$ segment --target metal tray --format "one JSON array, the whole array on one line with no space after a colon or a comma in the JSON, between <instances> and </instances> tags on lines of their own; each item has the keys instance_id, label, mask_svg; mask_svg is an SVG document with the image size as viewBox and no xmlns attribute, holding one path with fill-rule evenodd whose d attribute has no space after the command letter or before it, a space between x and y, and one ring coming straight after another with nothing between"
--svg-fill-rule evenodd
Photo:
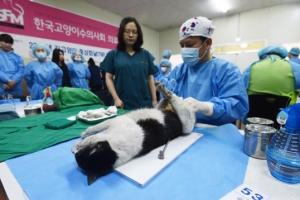
<instances>
[{"instance_id":1,"label":"metal tray","mask_svg":"<svg viewBox=\"0 0 300 200\"><path fill-rule=\"evenodd\" d=\"M104 115L104 116L100 118L92 119L81 118L77 116L77 120L78 119L88 124L94 124L102 122L108 119L109 119L113 118L117 116L117 114L115 114L108 116L109 115Z\"/></svg>"}]
</instances>

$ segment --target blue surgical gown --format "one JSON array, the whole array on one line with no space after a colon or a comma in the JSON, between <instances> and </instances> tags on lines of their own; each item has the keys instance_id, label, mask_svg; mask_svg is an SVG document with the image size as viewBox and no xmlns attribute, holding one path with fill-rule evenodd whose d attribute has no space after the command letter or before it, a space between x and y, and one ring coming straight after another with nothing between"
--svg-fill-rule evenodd
<instances>
[{"instance_id":1,"label":"blue surgical gown","mask_svg":"<svg viewBox=\"0 0 300 200\"><path fill-rule=\"evenodd\" d=\"M117 94L124 104L124 108L129 110L148 107L148 108L152 108L152 99L149 88L148 83L148 77L154 74L158 71L157 67L154 65L152 56L147 50L141 49L140 51L136 51L132 56L125 51L117 50L113 50L108 53L104 60L101 64L101 68L105 71L115 76L114 83L116 90Z\"/></svg>"},{"instance_id":2,"label":"blue surgical gown","mask_svg":"<svg viewBox=\"0 0 300 200\"><path fill-rule=\"evenodd\" d=\"M162 74L161 68L159 63L154 63L155 67L156 66L158 70L159 71L154 74L154 79L159 76L160 76L161 72Z\"/></svg>"},{"instance_id":3,"label":"blue surgical gown","mask_svg":"<svg viewBox=\"0 0 300 200\"><path fill-rule=\"evenodd\" d=\"M300 64L300 59L298 58L293 58L289 59L289 61L297 63L299 66Z\"/></svg>"},{"instance_id":4,"label":"blue surgical gown","mask_svg":"<svg viewBox=\"0 0 300 200\"><path fill-rule=\"evenodd\" d=\"M68 64L68 67L70 79L72 86L72 87L76 88L89 89L89 87L87 81L91 76L90 72L87 66L82 63L78 62L72 62Z\"/></svg>"},{"instance_id":5,"label":"blue surgical gown","mask_svg":"<svg viewBox=\"0 0 300 200\"><path fill-rule=\"evenodd\" d=\"M29 63L26 67L24 71L24 75L23 76L27 84L32 100L38 100L43 99L44 95L43 92L45 88L50 86L53 93L55 91L61 86L62 82L62 78L63 74L61 69L53 62L51 61L42 62L36 61L34 61Z\"/></svg>"},{"instance_id":6,"label":"blue surgical gown","mask_svg":"<svg viewBox=\"0 0 300 200\"><path fill-rule=\"evenodd\" d=\"M22 58L18 55L13 52L5 52L1 50L0 51L0 95L7 94L15 94L22 95L22 77L24 69L24 64ZM7 84L8 80L12 80L16 82L16 83L15 87L11 90L6 90L3 88L3 84Z\"/></svg>"},{"instance_id":7,"label":"blue surgical gown","mask_svg":"<svg viewBox=\"0 0 300 200\"><path fill-rule=\"evenodd\" d=\"M174 90L174 93L179 96L184 98L191 97L200 101L207 101L213 103L214 112L212 116L206 116L201 113L197 113L197 122L202 123L216 125L221 125L234 122L236 120L241 119L247 114L249 109L248 98L245 87L242 80L241 74L238 67L232 63L218 58L213 58L212 60L191 67L183 63L175 67L161 82L163 82L169 90ZM173 78L176 82L175 90L172 85L170 82Z\"/></svg>"}]
</instances>

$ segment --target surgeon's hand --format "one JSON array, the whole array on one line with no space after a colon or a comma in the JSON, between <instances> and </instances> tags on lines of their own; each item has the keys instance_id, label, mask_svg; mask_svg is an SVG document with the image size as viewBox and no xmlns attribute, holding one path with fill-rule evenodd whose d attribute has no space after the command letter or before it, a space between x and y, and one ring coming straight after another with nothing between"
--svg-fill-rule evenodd
<instances>
[{"instance_id":1,"label":"surgeon's hand","mask_svg":"<svg viewBox=\"0 0 300 200\"><path fill-rule=\"evenodd\" d=\"M207 116L211 116L214 112L213 108L214 104L210 102L205 102L199 101L191 97L189 97L183 100L183 101L192 107L194 112L197 113L202 113L202 114Z\"/></svg>"}]
</instances>

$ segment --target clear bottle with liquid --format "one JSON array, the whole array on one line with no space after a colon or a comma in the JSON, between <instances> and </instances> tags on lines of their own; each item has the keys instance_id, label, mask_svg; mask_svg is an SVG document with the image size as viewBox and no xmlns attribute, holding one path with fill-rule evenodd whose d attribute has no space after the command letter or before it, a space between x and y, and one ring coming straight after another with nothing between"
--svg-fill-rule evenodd
<instances>
[{"instance_id":1,"label":"clear bottle with liquid","mask_svg":"<svg viewBox=\"0 0 300 200\"><path fill-rule=\"evenodd\" d=\"M285 109L288 114L288 117L286 123L285 128L282 128L275 133L270 142L267 149L266 156L268 167L271 175L280 180L288 183L295 184L300 183L300 103L297 103Z\"/></svg>"}]
</instances>

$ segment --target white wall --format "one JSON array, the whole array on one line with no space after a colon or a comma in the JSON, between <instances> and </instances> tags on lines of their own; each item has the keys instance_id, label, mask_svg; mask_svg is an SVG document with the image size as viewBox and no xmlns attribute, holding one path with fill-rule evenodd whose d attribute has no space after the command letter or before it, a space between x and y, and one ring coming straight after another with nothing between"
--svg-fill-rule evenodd
<instances>
[{"instance_id":1,"label":"white wall","mask_svg":"<svg viewBox=\"0 0 300 200\"><path fill-rule=\"evenodd\" d=\"M239 14L212 19L216 29L213 36L213 45L220 45L234 43L237 36L241 37L242 41L240 42L247 42L261 40L266 40L266 45L277 44L295 43L300 42L300 3L295 3L289 4L240 13L240 24L239 21ZM180 54L179 37L179 27L160 32L160 41L159 48L160 54L164 49L168 49L172 50L173 54ZM240 55L229 55L231 54L215 55L231 61L235 60L235 63L239 66L241 71L242 71L250 64L258 59L257 52L253 52L249 53L243 53Z\"/></svg>"},{"instance_id":2,"label":"white wall","mask_svg":"<svg viewBox=\"0 0 300 200\"><path fill-rule=\"evenodd\" d=\"M79 0L34 0L37 2L41 3L61 9L83 16L97 20L106 23L119 27L120 23L123 18L124 17L122 17L111 12L98 7L85 1ZM149 52L154 53L157 57L159 54L159 32L142 25L141 25L144 36L144 42L143 47L149 51Z\"/></svg>"}]
</instances>

